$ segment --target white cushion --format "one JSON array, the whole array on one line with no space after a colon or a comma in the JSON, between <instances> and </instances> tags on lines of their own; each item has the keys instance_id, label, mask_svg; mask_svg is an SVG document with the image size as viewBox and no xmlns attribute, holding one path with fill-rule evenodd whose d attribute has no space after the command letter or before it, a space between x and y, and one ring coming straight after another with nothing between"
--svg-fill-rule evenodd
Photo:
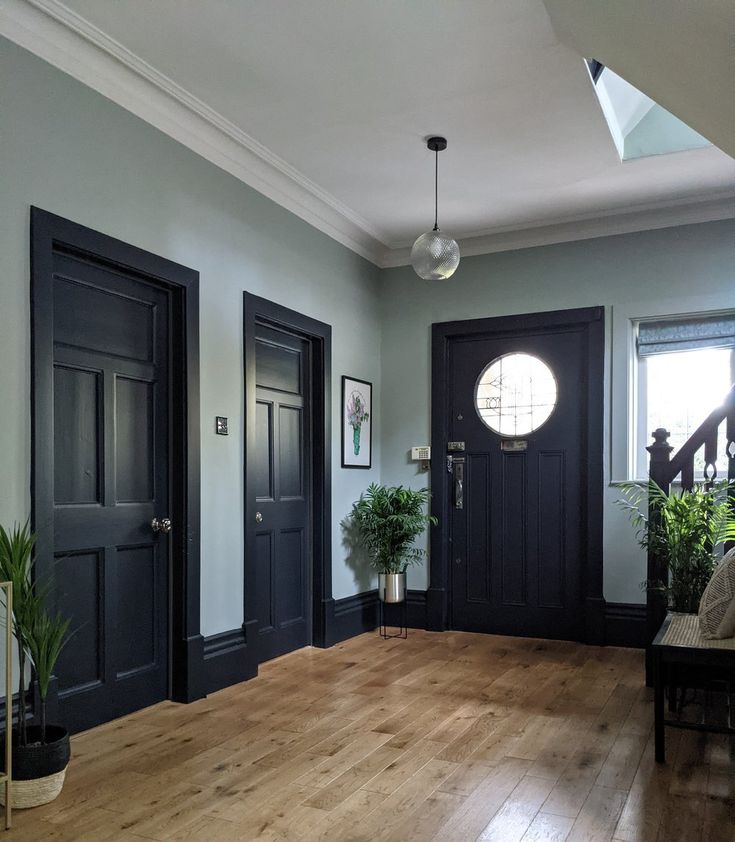
<instances>
[{"instance_id":1,"label":"white cushion","mask_svg":"<svg viewBox=\"0 0 735 842\"><path fill-rule=\"evenodd\" d=\"M700 628L703 636L710 639L721 639L735 636L735 549L728 552L717 566L702 596L698 612Z\"/></svg>"}]
</instances>

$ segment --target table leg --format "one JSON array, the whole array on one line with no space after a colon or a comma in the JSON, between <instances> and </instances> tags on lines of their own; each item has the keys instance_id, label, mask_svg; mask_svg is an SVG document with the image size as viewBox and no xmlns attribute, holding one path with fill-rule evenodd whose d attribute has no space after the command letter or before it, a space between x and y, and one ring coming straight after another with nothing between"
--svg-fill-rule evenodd
<instances>
[{"instance_id":1,"label":"table leg","mask_svg":"<svg viewBox=\"0 0 735 842\"><path fill-rule=\"evenodd\" d=\"M664 680L662 659L658 652L653 652L654 703L654 721L655 759L658 763L665 763L665 737L664 714Z\"/></svg>"}]
</instances>

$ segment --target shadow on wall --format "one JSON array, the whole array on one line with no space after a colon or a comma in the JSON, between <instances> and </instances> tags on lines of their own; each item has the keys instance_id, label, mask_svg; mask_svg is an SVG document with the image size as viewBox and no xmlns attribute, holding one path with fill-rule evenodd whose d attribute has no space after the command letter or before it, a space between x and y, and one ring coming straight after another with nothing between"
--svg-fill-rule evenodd
<instances>
[{"instance_id":1,"label":"shadow on wall","mask_svg":"<svg viewBox=\"0 0 735 842\"><path fill-rule=\"evenodd\" d=\"M358 587L358 592L370 590L373 586L373 574L370 559L364 547L360 533L350 514L340 523L343 533L342 544L346 551L345 564L353 573L354 580Z\"/></svg>"}]
</instances>

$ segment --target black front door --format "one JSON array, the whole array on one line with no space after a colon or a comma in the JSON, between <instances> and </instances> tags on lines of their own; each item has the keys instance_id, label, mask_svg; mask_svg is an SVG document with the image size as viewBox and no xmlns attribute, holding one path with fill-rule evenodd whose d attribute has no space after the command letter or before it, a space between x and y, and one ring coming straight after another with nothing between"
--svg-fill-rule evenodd
<instances>
[{"instance_id":1,"label":"black front door","mask_svg":"<svg viewBox=\"0 0 735 842\"><path fill-rule=\"evenodd\" d=\"M256 328L256 437L257 441L256 488L256 563L258 638L259 661L264 661L311 643L310 521L311 509L310 443L311 435L309 342L284 330L258 324Z\"/></svg>"},{"instance_id":2,"label":"black front door","mask_svg":"<svg viewBox=\"0 0 735 842\"><path fill-rule=\"evenodd\" d=\"M53 254L53 518L54 596L58 610L72 618L73 637L62 653L57 669L61 720L75 732L167 698L168 692L169 539L165 531L153 532L152 521L169 515L169 319L167 294L131 275L99 265L59 250Z\"/></svg>"},{"instance_id":3,"label":"black front door","mask_svg":"<svg viewBox=\"0 0 735 842\"><path fill-rule=\"evenodd\" d=\"M579 640L584 636L583 582L589 524L587 447L590 413L602 418L602 407L590 404L588 324L575 325L573 319L544 326L542 313L532 320L520 317L487 321L487 329L455 334L447 345L446 446L449 541L448 548L451 623L454 629Z\"/></svg>"}]
</instances>

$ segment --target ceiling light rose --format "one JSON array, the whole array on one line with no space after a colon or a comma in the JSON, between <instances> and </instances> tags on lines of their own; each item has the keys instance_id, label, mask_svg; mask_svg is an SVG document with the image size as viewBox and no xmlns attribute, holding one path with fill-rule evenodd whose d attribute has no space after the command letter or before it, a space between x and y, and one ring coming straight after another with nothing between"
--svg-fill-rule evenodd
<instances>
[{"instance_id":1,"label":"ceiling light rose","mask_svg":"<svg viewBox=\"0 0 735 842\"><path fill-rule=\"evenodd\" d=\"M441 232L438 226L438 152L447 148L447 140L442 137L430 137L427 141L427 148L435 153L435 222L433 230L425 233L418 237L411 250L411 263L418 276L426 280L446 280L452 276L460 262L459 246L453 238Z\"/></svg>"}]
</instances>

